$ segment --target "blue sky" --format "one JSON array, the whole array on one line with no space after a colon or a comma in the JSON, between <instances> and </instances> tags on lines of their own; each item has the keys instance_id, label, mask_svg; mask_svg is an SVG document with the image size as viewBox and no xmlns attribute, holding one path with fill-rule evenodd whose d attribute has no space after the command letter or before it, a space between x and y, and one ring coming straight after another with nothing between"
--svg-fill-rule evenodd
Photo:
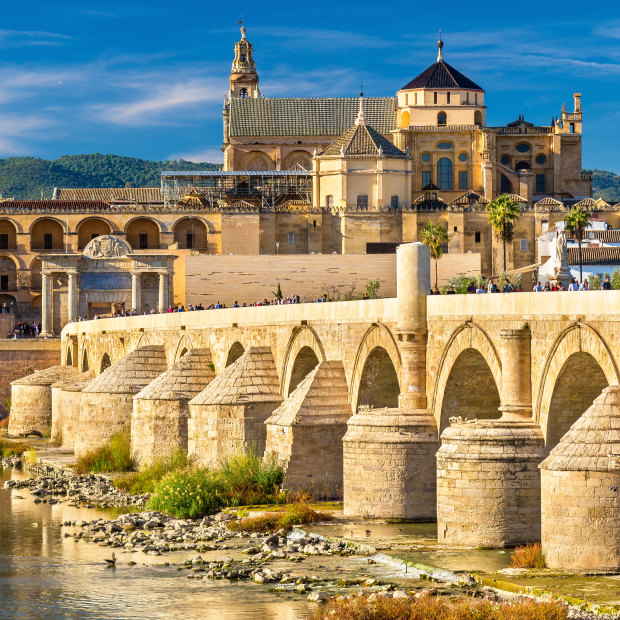
<instances>
[{"instance_id":1,"label":"blue sky","mask_svg":"<svg viewBox=\"0 0 620 620\"><path fill-rule=\"evenodd\" d=\"M453 0L430 4L358 2L248 2L244 3L138 0L98 2L60 0L4 2L0 30L0 156L27 155L51 158L66 154L101 152L161 160L183 157L197 161L220 161L222 133L221 108L239 29L237 23L242 12L253 45L264 96L356 96L361 80L368 96L388 96L436 60L437 29L443 29L445 59L487 90L488 125L504 125L522 113L531 123L548 124L552 115L559 115L563 101L572 110L572 92L581 92L584 111L583 167L620 171L620 9L616 3L538 2L457 2Z\"/></svg>"}]
</instances>

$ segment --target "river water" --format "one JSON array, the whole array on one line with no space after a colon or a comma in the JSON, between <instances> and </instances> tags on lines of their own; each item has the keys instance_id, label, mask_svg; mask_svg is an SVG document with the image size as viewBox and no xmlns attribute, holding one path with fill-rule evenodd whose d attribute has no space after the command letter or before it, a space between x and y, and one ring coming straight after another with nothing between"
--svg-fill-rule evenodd
<instances>
[{"instance_id":1,"label":"river water","mask_svg":"<svg viewBox=\"0 0 620 620\"><path fill-rule=\"evenodd\" d=\"M118 554L117 569L107 569L103 559L111 555L111 549L85 542L74 542L72 537L64 538L63 528L50 526L68 520L91 520L110 515L98 510L72 508L63 503L54 505L36 504L27 490L10 491L3 488L4 482L12 477L24 477L18 472L0 469L0 618L38 619L80 618L97 619L139 619L174 618L191 620L201 618L236 619L241 618L287 620L307 617L313 608L300 595L271 593L266 586L246 582L210 581L189 580L173 566L156 568L155 563L167 562L179 564L197 554L190 552L155 557L142 554ZM133 568L126 564L131 560L138 562Z\"/></svg>"}]
</instances>

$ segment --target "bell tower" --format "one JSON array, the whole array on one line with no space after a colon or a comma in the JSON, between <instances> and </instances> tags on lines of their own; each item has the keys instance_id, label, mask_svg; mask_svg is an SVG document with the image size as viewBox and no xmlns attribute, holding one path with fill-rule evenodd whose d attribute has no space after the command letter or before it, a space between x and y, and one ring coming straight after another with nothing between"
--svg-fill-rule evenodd
<instances>
[{"instance_id":1,"label":"bell tower","mask_svg":"<svg viewBox=\"0 0 620 620\"><path fill-rule=\"evenodd\" d=\"M230 78L230 98L256 98L260 97L260 92L258 88L259 79L253 57L253 46L246 38L246 28L241 21L241 40L236 43L235 48L235 57L232 66Z\"/></svg>"}]
</instances>

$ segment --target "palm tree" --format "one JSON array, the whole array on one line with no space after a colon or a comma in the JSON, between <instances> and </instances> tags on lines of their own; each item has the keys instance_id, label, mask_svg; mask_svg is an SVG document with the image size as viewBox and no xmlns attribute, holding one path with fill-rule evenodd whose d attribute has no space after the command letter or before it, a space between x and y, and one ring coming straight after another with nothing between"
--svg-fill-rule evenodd
<instances>
[{"instance_id":1,"label":"palm tree","mask_svg":"<svg viewBox=\"0 0 620 620\"><path fill-rule=\"evenodd\" d=\"M421 230L420 235L422 243L429 247L431 256L435 261L435 289L437 289L438 283L438 278L437 261L443 256L443 247L449 240L449 236L447 231L442 224L427 220Z\"/></svg>"},{"instance_id":2,"label":"palm tree","mask_svg":"<svg viewBox=\"0 0 620 620\"><path fill-rule=\"evenodd\" d=\"M507 268L506 261L506 248L507 244L512 242L514 235L514 228L516 220L518 220L520 211L519 203L515 202L508 194L504 194L498 196L487 205L488 216L489 222L495 231L496 236L503 244L503 270L505 273Z\"/></svg>"},{"instance_id":3,"label":"palm tree","mask_svg":"<svg viewBox=\"0 0 620 620\"><path fill-rule=\"evenodd\" d=\"M580 207L573 207L564 219L566 230L572 233L578 242L579 278L579 282L582 283L582 248L581 243L585 233L585 229L589 226L591 218L591 214Z\"/></svg>"}]
</instances>

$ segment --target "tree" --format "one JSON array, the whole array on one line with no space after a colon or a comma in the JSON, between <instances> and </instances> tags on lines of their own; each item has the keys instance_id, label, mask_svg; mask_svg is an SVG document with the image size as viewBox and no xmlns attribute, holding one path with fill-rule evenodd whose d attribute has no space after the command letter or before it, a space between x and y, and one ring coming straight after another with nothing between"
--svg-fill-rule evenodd
<instances>
[{"instance_id":1,"label":"tree","mask_svg":"<svg viewBox=\"0 0 620 620\"><path fill-rule=\"evenodd\" d=\"M579 281L582 282L582 250L581 243L585 233L586 228L589 226L592 215L580 207L573 207L564 219L565 226L567 231L571 232L578 243L579 278Z\"/></svg>"},{"instance_id":2,"label":"tree","mask_svg":"<svg viewBox=\"0 0 620 620\"><path fill-rule=\"evenodd\" d=\"M507 271L506 250L507 244L512 242L514 237L514 226L519 217L520 209L519 204L513 200L509 195L505 194L498 196L487 205L488 216L489 222L494 230L497 238L503 243L503 272Z\"/></svg>"},{"instance_id":3,"label":"tree","mask_svg":"<svg viewBox=\"0 0 620 620\"><path fill-rule=\"evenodd\" d=\"M437 289L438 283L438 270L437 266L438 260L443 256L443 247L449 240L449 236L447 231L442 224L427 220L421 230L420 237L423 244L429 247L431 256L435 261L435 289Z\"/></svg>"}]
</instances>

